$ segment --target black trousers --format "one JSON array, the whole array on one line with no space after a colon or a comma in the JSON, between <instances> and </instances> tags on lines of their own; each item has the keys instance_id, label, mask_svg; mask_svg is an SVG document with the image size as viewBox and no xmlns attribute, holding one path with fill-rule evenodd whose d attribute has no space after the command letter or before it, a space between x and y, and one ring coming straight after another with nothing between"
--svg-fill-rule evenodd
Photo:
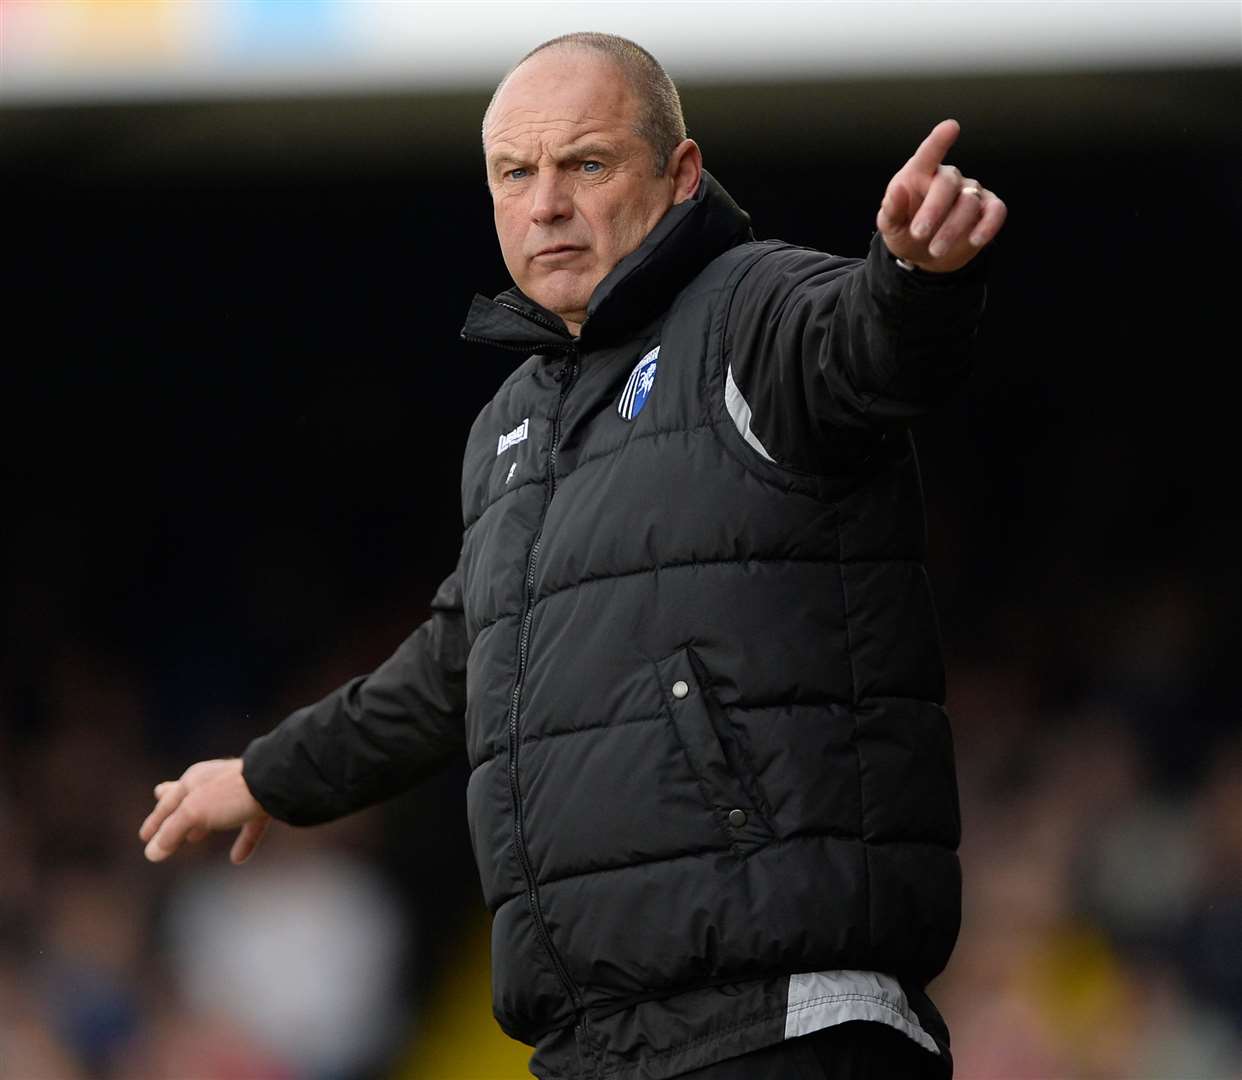
<instances>
[{"instance_id":1,"label":"black trousers","mask_svg":"<svg viewBox=\"0 0 1242 1080\"><path fill-rule=\"evenodd\" d=\"M952 1063L923 1049L904 1034L881 1023L862 1021L851 1021L683 1074L679 1080L950 1080Z\"/></svg>"}]
</instances>

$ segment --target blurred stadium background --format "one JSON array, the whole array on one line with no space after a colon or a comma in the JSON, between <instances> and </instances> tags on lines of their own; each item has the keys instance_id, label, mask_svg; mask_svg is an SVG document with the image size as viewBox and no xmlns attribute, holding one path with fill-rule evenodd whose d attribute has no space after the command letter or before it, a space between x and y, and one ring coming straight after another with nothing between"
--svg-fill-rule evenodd
<instances>
[{"instance_id":1,"label":"blurred stadium background","mask_svg":"<svg viewBox=\"0 0 1242 1080\"><path fill-rule=\"evenodd\" d=\"M276 829L248 868L229 867L220 837L159 868L145 864L135 834L155 783L203 756L233 755L292 709L378 661L423 617L433 588L456 558L458 453L471 420L513 362L457 341L469 295L505 287L480 168L477 127L491 88L510 62L542 39L576 28L620 31L653 49L681 87L692 137L763 235L861 255L884 183L936 120L952 114L965 129L953 159L1009 202L975 380L949 410L919 427L962 788L966 901L960 948L937 986L963 1079L1242 1077L1242 744L1236 367L1242 210L1242 8L1237 3L431 4L328 0L0 0L0 166L4 174L2 423L4 652L0 664L0 1074L7 1078L418 1080L521 1077L527 1053L495 1030L488 1004L487 931L463 820L464 762L393 803L320 830Z\"/></svg>"}]
</instances>

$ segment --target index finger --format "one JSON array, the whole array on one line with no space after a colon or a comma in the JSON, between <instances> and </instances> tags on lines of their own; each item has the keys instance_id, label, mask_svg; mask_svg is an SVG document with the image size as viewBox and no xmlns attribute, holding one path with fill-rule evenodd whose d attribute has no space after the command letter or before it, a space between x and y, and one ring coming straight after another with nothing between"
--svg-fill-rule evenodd
<instances>
[{"instance_id":1,"label":"index finger","mask_svg":"<svg viewBox=\"0 0 1242 1080\"><path fill-rule=\"evenodd\" d=\"M956 120L946 119L937 124L923 141L910 159L909 164L929 175L934 174L943 161L945 156L960 134L960 126Z\"/></svg>"},{"instance_id":2,"label":"index finger","mask_svg":"<svg viewBox=\"0 0 1242 1080\"><path fill-rule=\"evenodd\" d=\"M175 811L166 818L144 848L144 856L151 862L159 862L176 852L195 826L195 821L183 802Z\"/></svg>"},{"instance_id":3,"label":"index finger","mask_svg":"<svg viewBox=\"0 0 1242 1080\"><path fill-rule=\"evenodd\" d=\"M177 809L185 795L184 787L176 783L167 781L157 785L155 790L158 798L157 804L140 826L139 837L145 842L149 841L169 815Z\"/></svg>"}]
</instances>

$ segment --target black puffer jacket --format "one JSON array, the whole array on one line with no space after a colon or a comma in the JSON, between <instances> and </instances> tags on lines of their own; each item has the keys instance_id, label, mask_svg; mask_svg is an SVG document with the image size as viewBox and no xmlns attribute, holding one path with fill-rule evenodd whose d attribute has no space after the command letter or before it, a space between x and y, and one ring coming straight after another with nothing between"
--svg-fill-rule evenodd
<instances>
[{"instance_id":1,"label":"black puffer jacket","mask_svg":"<svg viewBox=\"0 0 1242 1080\"><path fill-rule=\"evenodd\" d=\"M473 769L467 795L471 834L493 927L494 1010L505 1031L539 1047L532 1065L541 1076L663 1077L843 1019L885 1019L935 1049L946 1037L920 988L946 964L959 924L958 810L936 621L925 570L920 478L905 421L938 401L961 380L983 293L978 270L934 278L900 270L878 240L864 262L749 239L748 220L708 177L694 200L675 208L596 291L579 340L516 292L474 302L464 336L533 353L477 418L464 456L462 561L437 595L432 616L384 666L291 718L245 752L245 775L260 802L278 817L300 824L329 819L399 790L464 742Z\"/></svg>"}]
</instances>

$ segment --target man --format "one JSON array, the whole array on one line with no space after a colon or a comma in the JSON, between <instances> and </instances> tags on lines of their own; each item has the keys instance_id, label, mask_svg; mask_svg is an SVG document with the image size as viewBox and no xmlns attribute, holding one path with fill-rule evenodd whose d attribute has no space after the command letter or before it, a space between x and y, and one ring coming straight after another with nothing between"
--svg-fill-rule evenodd
<instances>
[{"instance_id":1,"label":"man","mask_svg":"<svg viewBox=\"0 0 1242 1080\"><path fill-rule=\"evenodd\" d=\"M242 827L231 857L247 859L273 816L298 825L325 821L396 793L464 745L473 768L467 794L469 824L493 926L494 1013L506 1032L535 1046L531 1071L542 1077L947 1076L950 1072L946 1029L922 988L946 963L959 925L958 815L935 616L924 574L921 490L907 423L961 383L984 294L977 254L1002 227L1004 204L943 161L958 125L941 122L887 186L870 254L862 262L752 239L748 219L704 171L671 82L651 56L623 38L585 33L553 40L526 56L500 85L484 118L483 141L498 238L516 288L491 301L476 296L462 336L531 354L478 417L464 453L462 558L433 601L431 617L375 672L296 713L234 761L203 762L156 788L157 806L140 831L155 862L211 829Z\"/></svg>"}]
</instances>

